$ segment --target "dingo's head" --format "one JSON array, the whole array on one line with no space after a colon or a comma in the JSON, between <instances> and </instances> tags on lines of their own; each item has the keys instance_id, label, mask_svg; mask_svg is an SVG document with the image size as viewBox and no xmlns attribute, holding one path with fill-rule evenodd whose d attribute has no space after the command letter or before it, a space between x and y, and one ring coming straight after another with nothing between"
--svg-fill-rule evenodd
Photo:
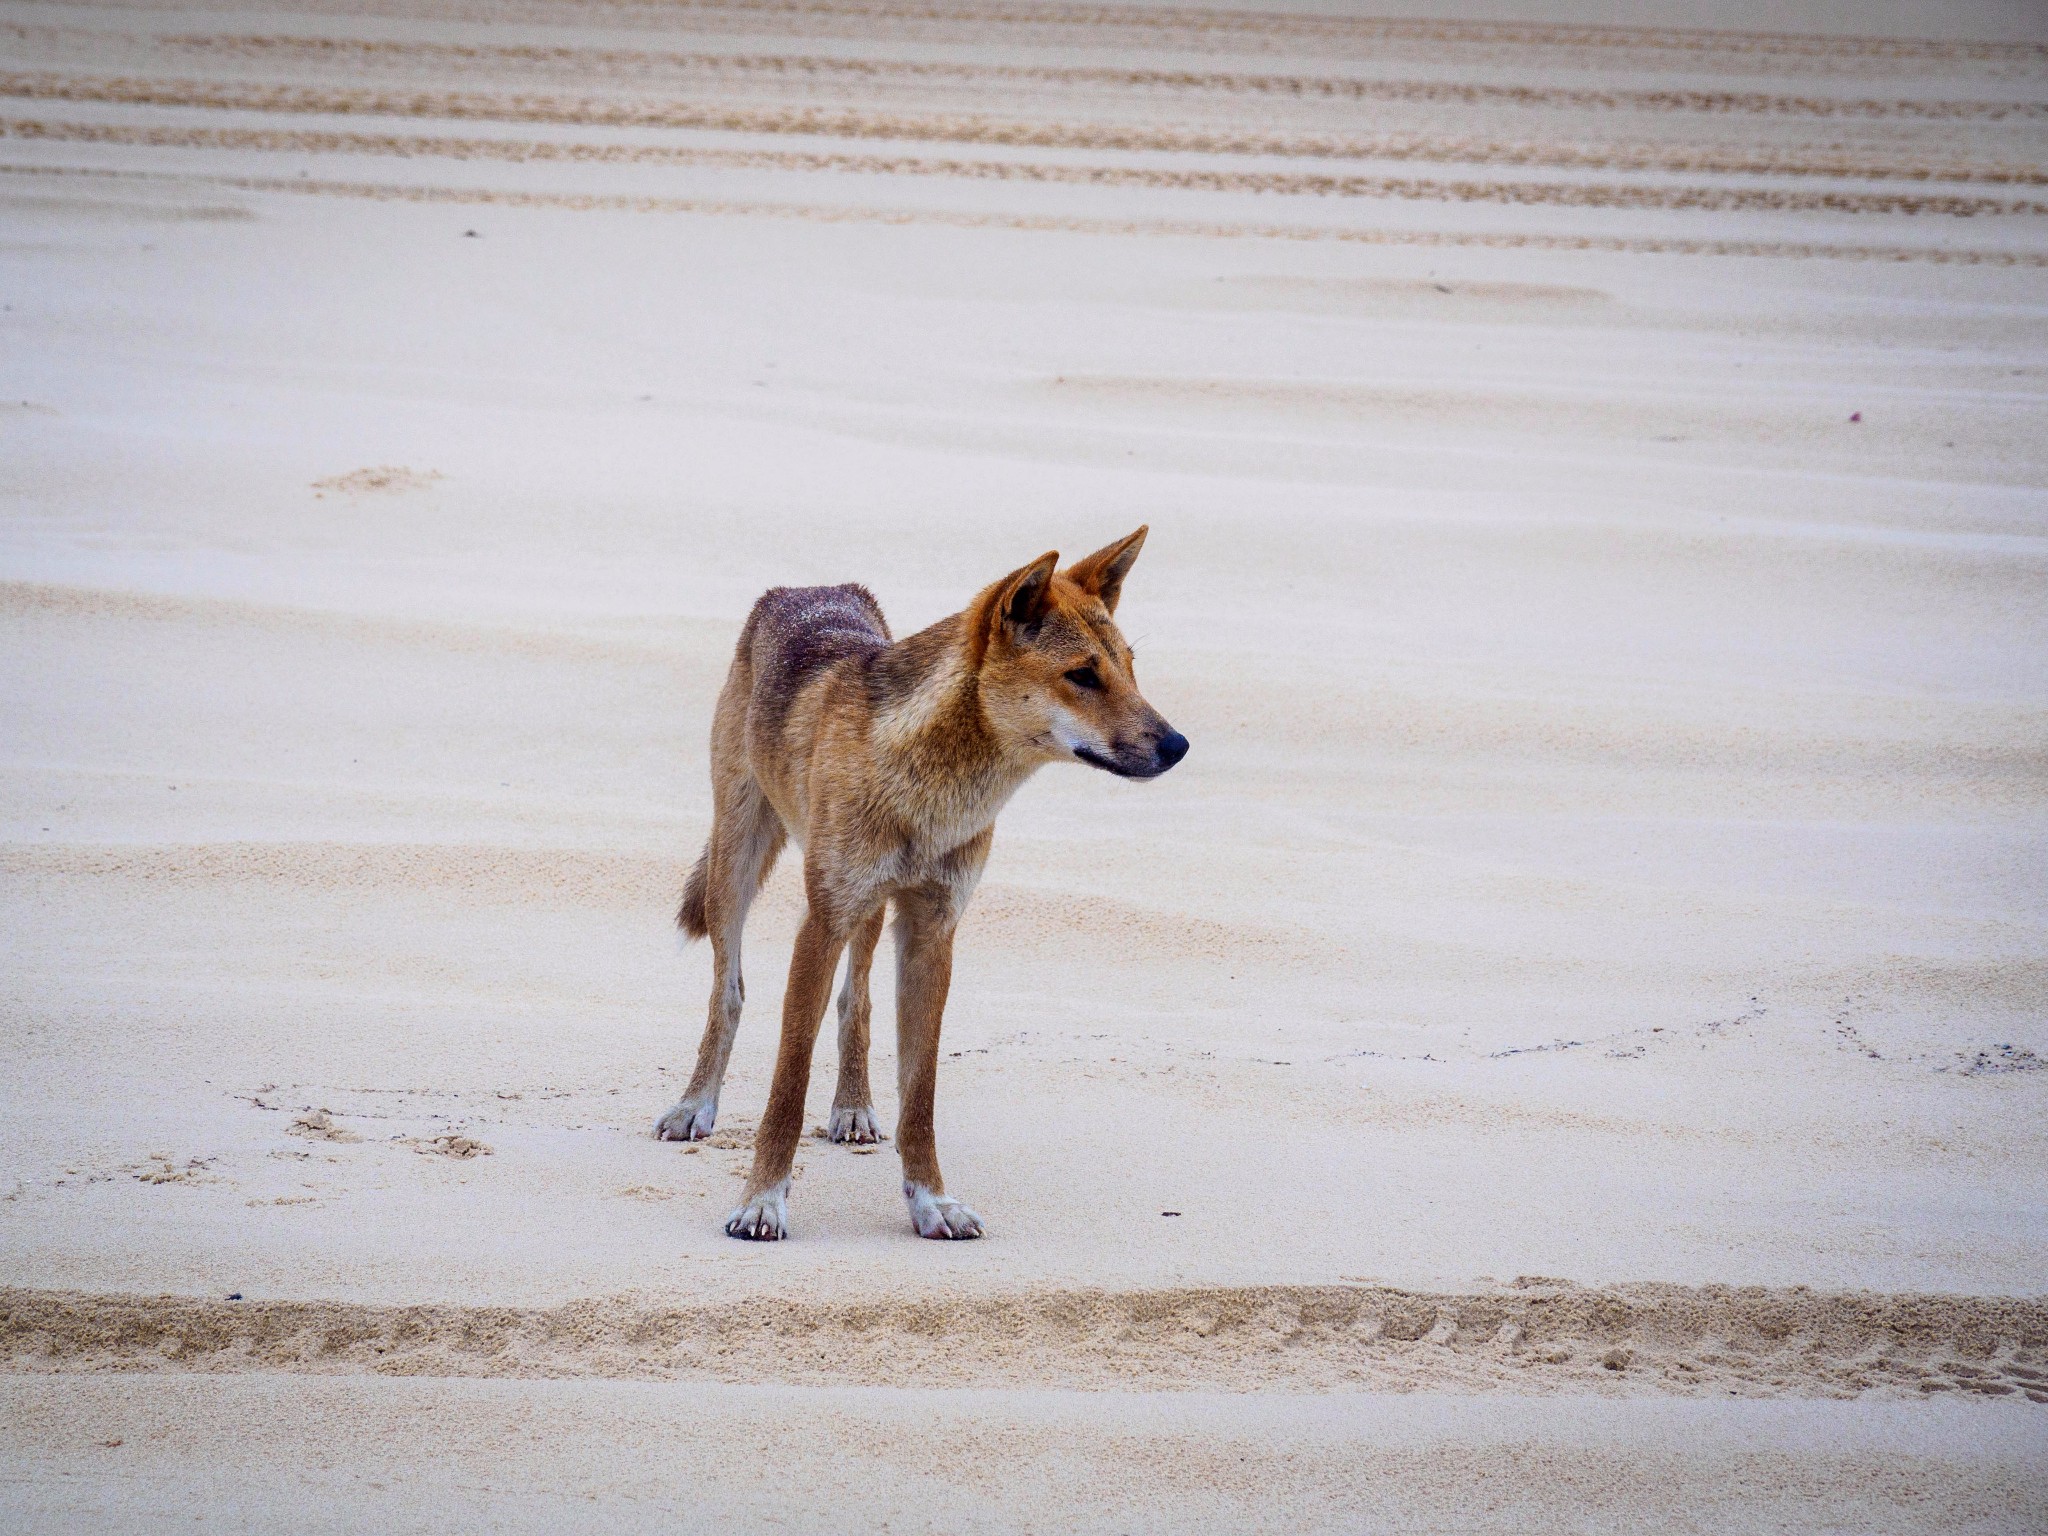
<instances>
[{"instance_id":1,"label":"dingo's head","mask_svg":"<svg viewBox=\"0 0 2048 1536\"><path fill-rule=\"evenodd\" d=\"M1148 529L1144 528L1061 571L1056 551L1047 553L986 590L974 610L981 646L978 682L985 715L1009 749L1039 761L1077 760L1126 778L1149 779L1161 775L1184 758L1189 744L1140 694L1133 672L1133 653L1112 619L1125 577L1143 545Z\"/></svg>"}]
</instances>

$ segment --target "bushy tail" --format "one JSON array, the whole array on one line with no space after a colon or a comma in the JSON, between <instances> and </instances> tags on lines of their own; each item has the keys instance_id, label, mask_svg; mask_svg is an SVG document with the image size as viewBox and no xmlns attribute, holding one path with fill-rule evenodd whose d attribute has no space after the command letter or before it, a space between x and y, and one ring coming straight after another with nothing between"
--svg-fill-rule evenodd
<instances>
[{"instance_id":1,"label":"bushy tail","mask_svg":"<svg viewBox=\"0 0 2048 1536\"><path fill-rule=\"evenodd\" d=\"M706 898L710 849L708 844L688 876L676 920L678 926L689 940L707 937Z\"/></svg>"}]
</instances>

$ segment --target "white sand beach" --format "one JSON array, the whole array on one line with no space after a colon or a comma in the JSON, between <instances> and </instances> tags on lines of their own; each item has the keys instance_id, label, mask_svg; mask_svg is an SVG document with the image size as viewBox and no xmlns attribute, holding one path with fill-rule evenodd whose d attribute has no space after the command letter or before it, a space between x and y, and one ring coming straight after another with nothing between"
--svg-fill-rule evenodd
<instances>
[{"instance_id":1,"label":"white sand beach","mask_svg":"<svg viewBox=\"0 0 2048 1536\"><path fill-rule=\"evenodd\" d=\"M319 0L0 5L0 1523L19 1530L699 1529L1481 1531L2039 1531L2048 1515L2048 21L2033 4L1189 8L882 0ZM784 1244L722 1235L766 1094L801 872L786 858L747 931L748 1010L712 1141L652 1138L695 1058L710 961L675 938L674 902L709 825L706 730L741 620L764 587L861 580L906 635L1049 547L1073 556L1151 525L1119 613L1147 695L1194 744L1156 784L1048 768L1011 803L959 944L938 1097L940 1156L987 1239L921 1242L905 1218L893 1150L804 1142ZM878 963L874 1080L893 1124L892 981ZM828 1028L811 1084L819 1122L833 1089Z\"/></svg>"}]
</instances>

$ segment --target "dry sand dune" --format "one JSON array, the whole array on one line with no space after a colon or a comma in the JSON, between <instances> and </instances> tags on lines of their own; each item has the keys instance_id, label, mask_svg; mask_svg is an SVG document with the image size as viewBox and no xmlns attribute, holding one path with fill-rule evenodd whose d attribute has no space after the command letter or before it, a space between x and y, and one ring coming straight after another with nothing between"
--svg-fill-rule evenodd
<instances>
[{"instance_id":1,"label":"dry sand dune","mask_svg":"<svg viewBox=\"0 0 2048 1536\"><path fill-rule=\"evenodd\" d=\"M2048 410L2048 34L2029 5L1443 9L1433 16L846 0L0 3L0 1124L0 1521L16 1529L813 1528L832 1521L929 1530L2039 1530L2048 1520ZM1148 693L1195 744L1158 785L1047 771L1009 808L959 952L938 1107L947 1180L989 1223L983 1243L920 1243L902 1216L892 1150L804 1142L787 1244L722 1237L762 1101L800 886L781 868L749 929L750 1004L715 1137L684 1147L648 1134L687 1074L708 980L668 924L708 819L704 730L741 617L766 585L863 579L906 633L1048 546L1082 553L1146 520L1155 530L1124 607Z\"/></svg>"}]
</instances>

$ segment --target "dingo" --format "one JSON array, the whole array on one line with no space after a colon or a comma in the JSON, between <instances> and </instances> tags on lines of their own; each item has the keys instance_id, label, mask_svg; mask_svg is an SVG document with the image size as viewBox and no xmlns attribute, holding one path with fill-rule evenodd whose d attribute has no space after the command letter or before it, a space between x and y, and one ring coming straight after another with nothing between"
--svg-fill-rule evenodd
<instances>
[{"instance_id":1,"label":"dingo","mask_svg":"<svg viewBox=\"0 0 2048 1536\"><path fill-rule=\"evenodd\" d=\"M840 1070L828 1130L835 1142L880 1140L868 1081L869 973L888 902L894 901L898 978L899 1147L911 1220L925 1238L977 1238L984 1230L974 1211L945 1193L932 1134L940 1023L950 981L954 932L985 865L998 812L1042 764L1073 759L1130 779L1154 779L1184 758L1189 744L1138 693L1131 651L1111 618L1146 527L1061 572L1050 552L984 589L964 611L894 643L875 598L861 585L772 589L756 602L743 630L712 723L713 830L686 884L677 922L689 937L711 937L714 973L708 1020L688 1091L655 1128L661 1139L692 1140L710 1135L744 997L739 944L750 903L788 836L802 847L808 909L796 936L770 1098L756 1134L752 1175L724 1230L736 1238L773 1241L787 1235L787 1199L816 1035L842 949L851 953L838 1003Z\"/></svg>"}]
</instances>

